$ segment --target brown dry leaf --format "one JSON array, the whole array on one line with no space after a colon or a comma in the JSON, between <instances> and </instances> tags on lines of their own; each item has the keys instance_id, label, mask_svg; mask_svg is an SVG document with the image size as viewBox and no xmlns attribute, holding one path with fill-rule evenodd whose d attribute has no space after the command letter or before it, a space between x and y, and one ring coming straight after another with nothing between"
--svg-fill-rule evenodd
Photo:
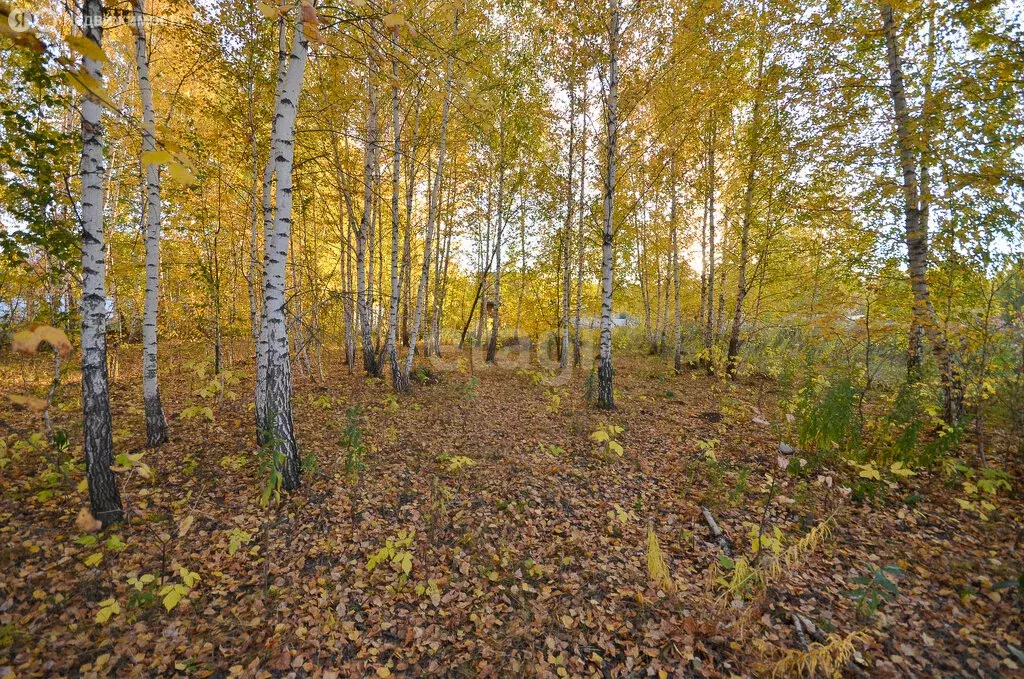
<instances>
[{"instance_id":1,"label":"brown dry leaf","mask_svg":"<svg viewBox=\"0 0 1024 679\"><path fill-rule=\"evenodd\" d=\"M14 404L22 406L35 413L41 413L47 408L47 401L37 397L29 395L11 394L8 397Z\"/></svg>"},{"instance_id":2,"label":"brown dry leaf","mask_svg":"<svg viewBox=\"0 0 1024 679\"><path fill-rule=\"evenodd\" d=\"M95 518L88 507L82 507L76 519L75 524L76 528L83 532L90 533L98 531L102 528L102 522Z\"/></svg>"},{"instance_id":3,"label":"brown dry leaf","mask_svg":"<svg viewBox=\"0 0 1024 679\"><path fill-rule=\"evenodd\" d=\"M37 353L40 338L31 330L22 330L15 333L12 338L11 346L13 351L24 354L33 355Z\"/></svg>"},{"instance_id":4,"label":"brown dry leaf","mask_svg":"<svg viewBox=\"0 0 1024 679\"><path fill-rule=\"evenodd\" d=\"M72 350L72 345L63 330L47 325L42 325L35 329L34 333L40 340L48 343L62 356L66 356L70 354Z\"/></svg>"}]
</instances>

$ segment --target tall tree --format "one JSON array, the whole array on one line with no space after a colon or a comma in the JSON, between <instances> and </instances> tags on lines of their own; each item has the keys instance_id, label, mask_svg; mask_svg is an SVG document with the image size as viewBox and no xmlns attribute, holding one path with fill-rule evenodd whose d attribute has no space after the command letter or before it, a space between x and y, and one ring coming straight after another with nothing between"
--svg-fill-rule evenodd
<instances>
[{"instance_id":1,"label":"tall tree","mask_svg":"<svg viewBox=\"0 0 1024 679\"><path fill-rule=\"evenodd\" d=\"M927 279L928 235L921 217L920 190L918 183L916 143L911 130L911 122L905 91L902 63L897 39L894 12L891 3L883 2L880 8L886 47L889 76L889 90L894 112L898 161L902 174L905 234L909 275L914 299L913 316L931 345L934 356L940 368L944 397L944 416L947 423L954 423L960 418L962 406L962 384L945 336L939 327L935 311L931 301Z\"/></svg>"},{"instance_id":2,"label":"tall tree","mask_svg":"<svg viewBox=\"0 0 1024 679\"><path fill-rule=\"evenodd\" d=\"M292 225L293 182L292 177L295 146L295 127L300 93L308 55L307 30L316 30L316 12L307 0L301 0L298 5L285 79L275 106L275 138L270 145L274 149L275 199L273 237L266 247L270 254L265 272L264 323L267 329L266 388L266 414L262 427L269 435L267 441L275 444L275 457L281 460L280 471L284 490L293 490L299 486L301 465L293 428L291 404L292 388L290 351L288 338L286 276Z\"/></svg>"},{"instance_id":3,"label":"tall tree","mask_svg":"<svg viewBox=\"0 0 1024 679\"><path fill-rule=\"evenodd\" d=\"M619 83L618 60L620 21L618 0L610 0L611 10L611 21L609 33L609 70L606 112L606 174L604 192L602 247L602 303L598 369L598 406L607 409L614 408L612 353L612 327L614 208L618 122L618 87Z\"/></svg>"},{"instance_id":4,"label":"tall tree","mask_svg":"<svg viewBox=\"0 0 1024 679\"><path fill-rule=\"evenodd\" d=\"M425 233L423 263L417 293L412 329L410 333L410 342L404 368L407 379L411 371L423 313L430 269L431 241L439 207L441 184L441 180L444 170L447 136L454 74L455 43L458 36L459 9L456 9L454 17L452 41L446 68L445 81L445 95L442 107L442 117L440 130L437 167L433 179L433 184L428 197L428 212Z\"/></svg>"},{"instance_id":5,"label":"tall tree","mask_svg":"<svg viewBox=\"0 0 1024 679\"><path fill-rule=\"evenodd\" d=\"M393 388L397 391L403 393L409 391L409 382L399 363L397 348L398 315L400 296L399 239L399 221L401 150L401 118L399 92L398 31L392 31L391 39L393 139L392 193L391 206L392 219L391 242L391 277L388 332L385 344L385 353L391 372Z\"/></svg>"},{"instance_id":6,"label":"tall tree","mask_svg":"<svg viewBox=\"0 0 1024 679\"><path fill-rule=\"evenodd\" d=\"M149 72L149 57L146 38L143 0L136 0L133 4L136 61L143 120L142 137L143 165L145 169L144 207L143 216L145 227L145 261L146 277L144 311L142 332L143 336L142 381L145 414L147 446L156 447L167 441L167 426L159 393L157 350L157 327L160 268L160 233L161 227L160 166L152 156L156 150L154 105Z\"/></svg>"},{"instance_id":7,"label":"tall tree","mask_svg":"<svg viewBox=\"0 0 1024 679\"><path fill-rule=\"evenodd\" d=\"M81 184L82 290L81 314L82 318L82 392L84 447L90 503L93 516L105 525L120 521L123 517L123 509L115 475L111 468L114 462L112 427L108 385L106 328L107 306L106 283L106 252L104 228L104 183L105 167L102 115L103 108L98 94L90 93L82 97L81 113L82 153L80 167ZM103 25L103 0L84 0L82 12L84 38L94 43L96 51L102 50ZM85 71L98 83L102 82L101 62L89 56L83 56Z\"/></svg>"}]
</instances>

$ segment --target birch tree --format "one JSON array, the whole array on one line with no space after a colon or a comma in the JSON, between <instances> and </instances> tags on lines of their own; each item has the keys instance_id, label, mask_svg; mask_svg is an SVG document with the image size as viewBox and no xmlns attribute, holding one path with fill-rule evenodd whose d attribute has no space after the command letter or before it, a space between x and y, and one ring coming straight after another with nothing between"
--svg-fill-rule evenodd
<instances>
[{"instance_id":1,"label":"birch tree","mask_svg":"<svg viewBox=\"0 0 1024 679\"><path fill-rule=\"evenodd\" d=\"M743 306L748 290L746 272L749 256L749 241L753 210L755 183L759 158L760 129L761 123L761 105L764 71L765 49L763 45L758 50L757 72L748 142L748 157L746 183L744 191L739 260L737 270L737 293L731 327L726 360L726 370L729 377L735 378L738 367L738 356L740 348L740 333L743 320Z\"/></svg>"},{"instance_id":2,"label":"birch tree","mask_svg":"<svg viewBox=\"0 0 1024 679\"><path fill-rule=\"evenodd\" d=\"M398 40L397 32L393 31L391 39L392 55L391 63L392 67L393 158L391 211L392 215L391 244L391 270L389 316L388 332L385 344L385 352L390 369L394 389L399 392L408 392L409 382L399 363L397 351L397 333L400 292L399 245L399 219L401 152L401 124L399 90Z\"/></svg>"},{"instance_id":3,"label":"birch tree","mask_svg":"<svg viewBox=\"0 0 1024 679\"><path fill-rule=\"evenodd\" d=\"M431 260L430 256L434 225L437 217L441 186L441 179L443 174L446 149L446 140L452 94L455 47L455 42L458 35L459 9L455 10L453 26L452 45L447 63L445 78L445 95L442 107L442 116L440 129L437 167L433 177L433 184L428 195L428 211L424 242L424 255L418 287L408 350L405 360L404 372L407 380L411 372L424 309L426 292L429 278Z\"/></svg>"},{"instance_id":4,"label":"birch tree","mask_svg":"<svg viewBox=\"0 0 1024 679\"><path fill-rule=\"evenodd\" d=\"M275 183L275 202L272 238L265 247L269 253L264 274L265 284L264 301L267 342L266 375L266 412L262 428L269 434L268 441L274 443L276 456L279 460L283 489L292 490L299 486L301 464L293 430L291 403L292 388L290 351L287 330L286 272L292 225L292 173L294 160L295 128L299 98L308 52L306 30L315 29L317 20L314 9L303 0L299 5L284 81L275 104L274 138L272 142Z\"/></svg>"},{"instance_id":5,"label":"birch tree","mask_svg":"<svg viewBox=\"0 0 1024 679\"><path fill-rule=\"evenodd\" d=\"M144 215L145 231L145 287L142 335L142 382L146 427L146 446L155 447L167 442L167 426L159 393L157 350L157 326L159 291L161 210L160 187L160 167L153 157L156 151L155 118L152 90L149 74L149 60L145 30L143 0L135 0L133 5L136 63L143 117L142 136L143 165L145 169Z\"/></svg>"},{"instance_id":6,"label":"birch tree","mask_svg":"<svg viewBox=\"0 0 1024 679\"><path fill-rule=\"evenodd\" d=\"M101 103L97 94L91 93L83 96L81 103L82 155L80 165L81 187L82 291L81 316L83 436L90 505L93 516L105 525L120 521L123 517L123 509L115 475L111 468L114 462L112 427L108 388L106 326L107 306L106 283L106 250L104 230L104 187L105 166ZM82 9L82 28L85 39L95 44L97 50L102 50L103 26L103 0L85 0ZM84 56L84 69L98 84L103 81L101 62L89 56Z\"/></svg>"},{"instance_id":7,"label":"birch tree","mask_svg":"<svg viewBox=\"0 0 1024 679\"><path fill-rule=\"evenodd\" d=\"M910 128L911 122L905 91L902 61L897 40L893 6L885 1L880 8L886 48L889 77L889 91L895 117L897 154L902 176L905 234L909 274L913 296L913 316L929 342L940 369L944 400L944 417L947 423L955 423L961 416L962 386L946 338L939 327L935 311L931 301L927 279L928 241L927 227L922 223L918 177L916 143Z\"/></svg>"},{"instance_id":8,"label":"birch tree","mask_svg":"<svg viewBox=\"0 0 1024 679\"><path fill-rule=\"evenodd\" d=\"M609 70L606 112L606 171L603 208L602 261L602 296L598 370L598 406L607 409L614 408L612 353L612 307L613 285L613 223L618 123L618 56L620 21L618 0L611 0L611 22L609 34Z\"/></svg>"}]
</instances>

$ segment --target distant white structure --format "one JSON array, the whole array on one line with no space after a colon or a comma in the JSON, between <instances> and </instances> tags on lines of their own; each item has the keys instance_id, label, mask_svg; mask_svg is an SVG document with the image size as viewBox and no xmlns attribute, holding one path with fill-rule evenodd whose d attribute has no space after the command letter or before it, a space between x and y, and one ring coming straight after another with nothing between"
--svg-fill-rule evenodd
<instances>
[{"instance_id":1,"label":"distant white structure","mask_svg":"<svg viewBox=\"0 0 1024 679\"><path fill-rule=\"evenodd\" d=\"M633 327L639 325L639 320L626 312L620 312L612 315L611 321L613 327ZM601 317L581 317L580 322L581 329L600 329Z\"/></svg>"}]
</instances>

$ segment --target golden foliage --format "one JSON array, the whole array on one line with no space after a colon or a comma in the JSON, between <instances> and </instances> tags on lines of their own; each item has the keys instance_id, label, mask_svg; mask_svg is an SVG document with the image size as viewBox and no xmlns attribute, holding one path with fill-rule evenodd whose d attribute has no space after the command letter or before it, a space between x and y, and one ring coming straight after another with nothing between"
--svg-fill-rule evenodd
<instances>
[{"instance_id":1,"label":"golden foliage","mask_svg":"<svg viewBox=\"0 0 1024 679\"><path fill-rule=\"evenodd\" d=\"M647 542L647 565L649 576L659 589L667 593L673 593L675 590L675 584L672 579L667 564L661 551L660 546L652 525L648 525Z\"/></svg>"},{"instance_id":2,"label":"golden foliage","mask_svg":"<svg viewBox=\"0 0 1024 679\"><path fill-rule=\"evenodd\" d=\"M830 635L827 643L811 643L807 651L796 649L787 650L781 659L776 662L772 670L772 677L804 677L821 676L833 678L841 676L843 669L855 650L854 641L867 641L867 634L858 630L844 637Z\"/></svg>"}]
</instances>

